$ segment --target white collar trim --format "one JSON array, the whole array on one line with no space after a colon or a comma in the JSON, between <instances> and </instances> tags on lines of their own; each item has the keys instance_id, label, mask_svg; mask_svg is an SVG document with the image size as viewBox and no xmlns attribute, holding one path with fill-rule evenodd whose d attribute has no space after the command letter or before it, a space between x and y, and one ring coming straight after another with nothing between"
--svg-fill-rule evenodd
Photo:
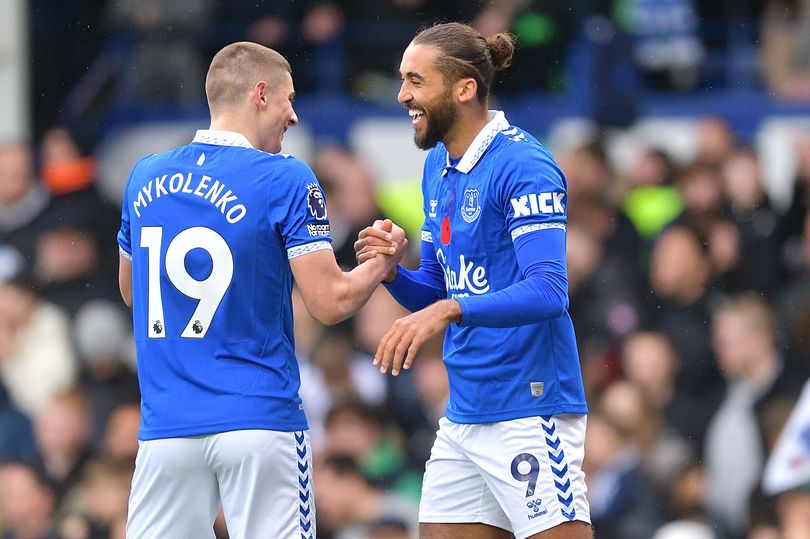
<instances>
[{"instance_id":1,"label":"white collar trim","mask_svg":"<svg viewBox=\"0 0 810 539\"><path fill-rule=\"evenodd\" d=\"M490 120L476 136L456 166L455 169L465 174L470 172L490 145L496 134L508 128L509 124L502 111L490 110L488 113ZM451 166L449 152L446 157L447 161L447 167Z\"/></svg>"},{"instance_id":2,"label":"white collar trim","mask_svg":"<svg viewBox=\"0 0 810 539\"><path fill-rule=\"evenodd\" d=\"M214 130L202 129L197 131L192 142L225 146L232 146L248 148L254 148L247 138L241 133L222 130Z\"/></svg>"}]
</instances>

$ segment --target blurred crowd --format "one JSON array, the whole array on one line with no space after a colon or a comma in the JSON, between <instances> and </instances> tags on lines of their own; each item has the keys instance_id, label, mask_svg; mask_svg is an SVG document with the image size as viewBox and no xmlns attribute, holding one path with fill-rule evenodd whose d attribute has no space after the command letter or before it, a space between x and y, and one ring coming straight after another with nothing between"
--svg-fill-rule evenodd
<instances>
[{"instance_id":1,"label":"blurred crowd","mask_svg":"<svg viewBox=\"0 0 810 539\"><path fill-rule=\"evenodd\" d=\"M47 87L69 96L66 102L52 99L52 94L33 92L35 132L39 135L52 125L54 116L87 126L102 119L105 109L159 102L187 106L202 104L202 80L209 58L225 44L244 38L274 48L290 59L299 93L337 93L389 105L399 83L397 69L403 46L421 27L439 21L458 20L468 22L487 35L506 30L516 35L518 52L510 69L500 74L497 83L501 96L538 92L595 100L593 112L602 121L626 125L634 117L637 97L645 91L685 92L743 88L764 92L783 102L810 102L810 3L806 0L742 0L728 3L711 0L581 0L574 2L547 0L297 0L289 2L257 2L253 0L79 0L71 2L30 2L32 73L32 87ZM94 133L84 135L95 142Z\"/></svg>"},{"instance_id":2,"label":"blurred crowd","mask_svg":"<svg viewBox=\"0 0 810 539\"><path fill-rule=\"evenodd\" d=\"M570 302L590 409L585 462L592 515L599 539L796 539L810 537L810 487L768 497L759 488L763 466L810 370L810 133L796 138L793 152L799 163L789 206L773 205L765 188L759 154L736 138L724 119L706 116L696 124L697 157L685 164L659 147L640 147L636 161L619 170L606 150L608 141L597 138L567 148L552 148L569 181L568 265ZM96 147L77 131L51 125L67 101L34 98L37 140L0 142L0 539L123 539L128 489L135 459L140 410L130 315L118 297L116 236L120 209L97 190ZM291 58L298 92L344 92L392 103L399 79L393 74L403 46L419 26L437 19L470 19L485 33L513 30L522 50L496 91L555 90L561 84L567 48L585 20L610 22L616 47L627 46L646 85L679 92L694 87L711 46L700 39L698 18L717 3L686 0L561 2L538 0L455 2L343 0L290 2L117 0L106 2L33 3L34 87L53 87L66 96L102 49L110 48L120 74L106 93L121 99L200 100L202 74L211 53L230 40L249 39L274 47ZM414 537L422 471L449 393L438 340L423 348L412 369L395 378L381 376L370 361L380 337L404 311L381 289L355 318L331 329L318 325L295 294L296 344L314 449L318 536L324 539L405 539ZM808 99L810 1L768 0L737 4L741 16L758 16L764 82L781 99ZM319 146L309 163L325 188L337 259L346 270L355 265L352 245L359 230L381 216L374 170L346 146ZM104 64L96 64L69 99L81 100L88 86L104 84ZM606 40L602 23L584 27L595 40ZM216 526L218 537L228 537L222 520ZM49 52L74 42L62 55Z\"/></svg>"},{"instance_id":3,"label":"blurred crowd","mask_svg":"<svg viewBox=\"0 0 810 539\"><path fill-rule=\"evenodd\" d=\"M757 539L808 537L810 493L800 489L773 498L760 489L763 465L808 376L810 356L810 135L797 137L795 150L799 165L790 206L776 209L768 199L757 154L739 142L721 118L705 117L696 124L698 154L693 163L677 163L661 148L646 147L628 170L617 172L599 139L556 152L569 183L568 263L570 301L590 408L585 461L592 515L600 539L700 538ZM0 460L0 538L122 538L128 488L137 447L138 393L129 316L116 294L117 209L96 192L93 157L82 156L68 131L54 127L36 148L22 142L0 146ZM422 470L449 392L438 340L424 347L411 370L396 378L381 376L370 362L379 338L404 311L381 288L354 319L333 328L318 325L295 294L296 342L302 373L302 394L312 431L319 538L392 539L414 537ZM349 147L323 146L310 162L326 191L337 259L347 269L355 265L352 243L361 229L382 215L376 202L374 173Z\"/></svg>"}]
</instances>

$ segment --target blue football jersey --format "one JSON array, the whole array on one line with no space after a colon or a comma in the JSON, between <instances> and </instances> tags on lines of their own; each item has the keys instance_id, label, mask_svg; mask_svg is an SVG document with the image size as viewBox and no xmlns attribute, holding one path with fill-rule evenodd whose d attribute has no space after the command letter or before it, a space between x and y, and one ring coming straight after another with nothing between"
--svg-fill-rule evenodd
<instances>
[{"instance_id":1,"label":"blue football jersey","mask_svg":"<svg viewBox=\"0 0 810 539\"><path fill-rule=\"evenodd\" d=\"M133 318L142 400L142 420L139 436L142 440L207 434L241 429L300 430L308 427L299 395L300 378L294 347L291 293L293 281L289 258L332 247L326 203L321 189L309 166L292 157L255 150L241 133L200 130L191 144L140 160L131 173L125 193L118 241L122 254L132 260Z\"/></svg>"},{"instance_id":2,"label":"blue football jersey","mask_svg":"<svg viewBox=\"0 0 810 539\"><path fill-rule=\"evenodd\" d=\"M540 234L547 228L566 229L567 185L563 174L548 151L531 135L508 123L501 112L497 112L457 163L452 162L445 147L440 143L427 154L423 174L424 223L421 240L432 243L436 258L442 268L449 299L493 293L522 280L513 243L522 234ZM466 327L451 323L446 332L443 353L451 390L446 416L456 423L484 423L537 415L587 412L573 325L566 309L559 318L510 328Z\"/></svg>"}]
</instances>

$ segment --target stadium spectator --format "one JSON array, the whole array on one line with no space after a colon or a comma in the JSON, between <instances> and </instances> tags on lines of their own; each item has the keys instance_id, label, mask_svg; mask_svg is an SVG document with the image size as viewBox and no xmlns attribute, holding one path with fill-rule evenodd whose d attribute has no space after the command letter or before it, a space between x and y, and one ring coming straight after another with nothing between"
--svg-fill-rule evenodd
<instances>
[{"instance_id":1,"label":"stadium spectator","mask_svg":"<svg viewBox=\"0 0 810 539\"><path fill-rule=\"evenodd\" d=\"M112 409L104 431L104 436L101 442L101 453L106 457L114 460L134 463L138 447L138 430L141 418L140 407L135 403L123 403Z\"/></svg>"},{"instance_id":2,"label":"stadium spectator","mask_svg":"<svg viewBox=\"0 0 810 539\"><path fill-rule=\"evenodd\" d=\"M72 386L77 378L77 364L70 341L68 318L59 308L42 300L30 284L18 279L0 284L0 377L8 392L12 402L21 411L33 419L45 408L54 395Z\"/></svg>"},{"instance_id":3,"label":"stadium spectator","mask_svg":"<svg viewBox=\"0 0 810 539\"><path fill-rule=\"evenodd\" d=\"M694 456L694 451L682 436L671 429L666 428L662 415L640 386L625 380L618 380L607 387L600 396L598 406L600 413L629 435L630 439L639 452L640 464L640 477L649 491L649 495L657 499L653 506L660 506L660 494L673 479L677 472L684 468Z\"/></svg>"},{"instance_id":4,"label":"stadium spectator","mask_svg":"<svg viewBox=\"0 0 810 539\"><path fill-rule=\"evenodd\" d=\"M65 128L56 127L48 130L43 136L40 151L42 180L51 197L43 225L44 231L36 245L35 275L42 285L44 296L74 315L83 303L94 298L117 300L117 253L114 245L110 245L109 232L117 227L119 220L118 210L101 196L96 186L95 158L84 156L72 134Z\"/></svg>"},{"instance_id":5,"label":"stadium spectator","mask_svg":"<svg viewBox=\"0 0 810 539\"><path fill-rule=\"evenodd\" d=\"M767 86L776 98L788 101L810 102L810 31L810 4L805 0L769 0L764 3L763 15L760 22L761 45L760 49L762 70Z\"/></svg>"},{"instance_id":6,"label":"stadium spectator","mask_svg":"<svg viewBox=\"0 0 810 539\"><path fill-rule=\"evenodd\" d=\"M420 476L411 466L402 446L402 434L396 426L386 422L380 410L357 402L335 403L325 419L324 453L328 455L346 455L352 458L367 481L376 487L391 490L412 499L418 499L421 481Z\"/></svg>"},{"instance_id":7,"label":"stadium spectator","mask_svg":"<svg viewBox=\"0 0 810 539\"><path fill-rule=\"evenodd\" d=\"M699 448L694 446L694 441L687 440L685 436L694 431L694 412L689 403L679 397L676 386L677 375L681 362L671 342L663 333L656 331L641 331L630 335L624 342L621 352L621 361L622 371L627 380L638 386L660 416L659 428L663 429L665 436L671 436L685 444L667 457L673 459L668 462L657 462L648 470L656 480L671 483L679 468L672 465L686 465L678 458L688 454L695 455Z\"/></svg>"},{"instance_id":8,"label":"stadium spectator","mask_svg":"<svg viewBox=\"0 0 810 539\"><path fill-rule=\"evenodd\" d=\"M123 34L129 37L129 56L122 67L118 85L118 98L144 102L171 102L177 104L198 103L202 97L200 83L204 78L205 69L199 39L204 33L206 26L213 20L214 4L211 0L180 0L176 2L162 2L158 0L121 0L107 3L103 21L110 34Z\"/></svg>"},{"instance_id":9,"label":"stadium spectator","mask_svg":"<svg viewBox=\"0 0 810 539\"><path fill-rule=\"evenodd\" d=\"M646 539L663 521L663 516L659 515L653 489L643 474L639 447L634 443L632 434L613 420L597 412L590 412L586 441L586 458L584 462L585 473L588 478L588 496L595 531L600 539Z\"/></svg>"},{"instance_id":10,"label":"stadium spectator","mask_svg":"<svg viewBox=\"0 0 810 539\"><path fill-rule=\"evenodd\" d=\"M696 162L713 167L720 167L731 154L737 145L737 140L726 119L710 115L699 118L697 125L697 149Z\"/></svg>"},{"instance_id":11,"label":"stadium spectator","mask_svg":"<svg viewBox=\"0 0 810 539\"><path fill-rule=\"evenodd\" d=\"M334 539L365 539L372 530L380 533L381 524L389 522L394 526L406 526L410 538L416 537L418 507L414 501L397 494L379 489L368 482L361 473L352 457L347 455L333 454L316 464L314 477L316 498L318 502L317 513L319 532Z\"/></svg>"},{"instance_id":12,"label":"stadium spectator","mask_svg":"<svg viewBox=\"0 0 810 539\"><path fill-rule=\"evenodd\" d=\"M754 151L739 147L728 157L721 169L724 193L729 205L731 218L739 237L739 262L735 268L735 281L732 286L732 291L756 290L770 295L783 279L783 269L781 257L781 239L777 234L779 215L772 206L763 183L760 163Z\"/></svg>"},{"instance_id":13,"label":"stadium spectator","mask_svg":"<svg viewBox=\"0 0 810 539\"><path fill-rule=\"evenodd\" d=\"M35 425L35 438L43 471L53 486L57 502L61 504L68 491L80 481L86 464L91 456L91 413L86 396L80 388L75 388L56 394L37 417Z\"/></svg>"},{"instance_id":14,"label":"stadium spectator","mask_svg":"<svg viewBox=\"0 0 810 539\"><path fill-rule=\"evenodd\" d=\"M708 510L719 517L734 536L743 536L749 524L749 499L759 481L766 457L765 435L761 430L757 414L768 401L780 396L797 397L806 378L801 370L789 369L776 340L773 314L765 301L753 292L731 299L719 308L712 318L712 334L713 346L718 365L726 381L726 389L722 402L712 416L707 430L704 457L707 477L705 502Z\"/></svg>"},{"instance_id":15,"label":"stadium spectator","mask_svg":"<svg viewBox=\"0 0 810 539\"><path fill-rule=\"evenodd\" d=\"M11 402L8 393L2 383L0 383L0 461L13 460L32 463L36 460L36 449L34 441L32 427L30 419L20 412Z\"/></svg>"},{"instance_id":16,"label":"stadium spectator","mask_svg":"<svg viewBox=\"0 0 810 539\"><path fill-rule=\"evenodd\" d=\"M124 403L138 403L140 399L137 377L133 371L133 359L131 324L122 310L116 305L104 300L92 300L84 304L76 315L73 326L73 340L82 365L80 382L87 395L93 415L93 435L94 447L98 448L109 417L114 408Z\"/></svg>"},{"instance_id":17,"label":"stadium spectator","mask_svg":"<svg viewBox=\"0 0 810 539\"><path fill-rule=\"evenodd\" d=\"M13 462L0 464L0 536L4 539L60 539L54 530L55 498L46 478L29 465Z\"/></svg>"},{"instance_id":18,"label":"stadium spectator","mask_svg":"<svg viewBox=\"0 0 810 539\"><path fill-rule=\"evenodd\" d=\"M33 158L30 146L23 142L0 144L0 246L3 246L5 264L7 268L4 272L6 277L16 275L17 271L30 268L33 264L36 241L42 229L41 222L49 201L48 193L35 179Z\"/></svg>"}]
</instances>

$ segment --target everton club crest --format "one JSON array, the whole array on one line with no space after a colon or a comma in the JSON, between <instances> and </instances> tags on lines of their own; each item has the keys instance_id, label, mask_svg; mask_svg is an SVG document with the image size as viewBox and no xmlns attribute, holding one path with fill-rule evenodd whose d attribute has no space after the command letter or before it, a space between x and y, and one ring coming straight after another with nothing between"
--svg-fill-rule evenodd
<instances>
[{"instance_id":1,"label":"everton club crest","mask_svg":"<svg viewBox=\"0 0 810 539\"><path fill-rule=\"evenodd\" d=\"M476 189L465 189L463 197L463 202L460 209L463 220L468 223L471 223L477 219L481 212L481 209L479 197L479 191Z\"/></svg>"},{"instance_id":2,"label":"everton club crest","mask_svg":"<svg viewBox=\"0 0 810 539\"><path fill-rule=\"evenodd\" d=\"M327 210L324 196L320 188L317 184L314 183L307 185L307 202L308 208L312 216L320 220L325 220L327 217Z\"/></svg>"}]
</instances>

